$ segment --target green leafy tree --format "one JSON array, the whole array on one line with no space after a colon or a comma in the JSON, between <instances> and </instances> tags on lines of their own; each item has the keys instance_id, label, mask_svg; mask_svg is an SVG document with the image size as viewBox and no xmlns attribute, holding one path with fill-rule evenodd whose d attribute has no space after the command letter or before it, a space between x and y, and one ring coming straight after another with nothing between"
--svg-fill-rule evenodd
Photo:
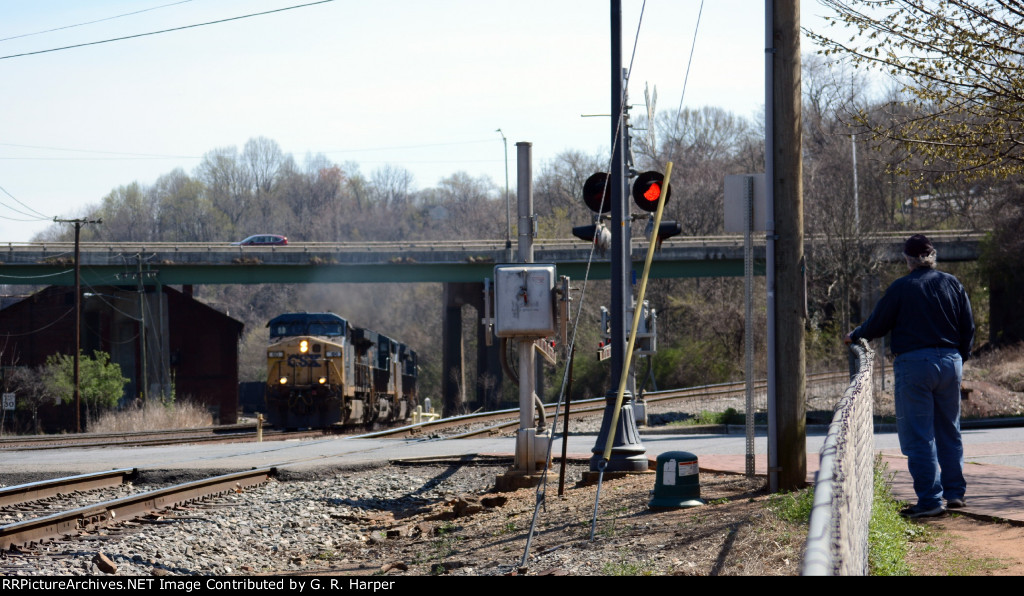
<instances>
[{"instance_id":1,"label":"green leafy tree","mask_svg":"<svg viewBox=\"0 0 1024 596\"><path fill-rule=\"evenodd\" d=\"M117 364L111 362L109 354L101 351L94 351L92 357L81 355L79 361L79 377L80 398L86 409L86 420L90 419L90 415L115 407L122 396L124 387L128 381ZM74 402L74 359L72 355L54 354L47 358L46 365L49 379L48 390L66 404Z\"/></svg>"},{"instance_id":2,"label":"green leafy tree","mask_svg":"<svg viewBox=\"0 0 1024 596\"><path fill-rule=\"evenodd\" d=\"M1024 174L1024 48L1017 42L1024 30L1024 13L1018 3L999 0L897 0L882 2L871 0L820 0L821 4L835 11L835 16L827 17L834 35L824 32L807 32L825 48L824 54L848 59L856 67L874 68L890 75L899 83L902 93L899 110L886 110L887 118L871 118L864 112L859 122L878 136L892 141L904 150L902 163L907 171L932 172L946 178L967 176L976 179Z\"/></svg>"}]
</instances>

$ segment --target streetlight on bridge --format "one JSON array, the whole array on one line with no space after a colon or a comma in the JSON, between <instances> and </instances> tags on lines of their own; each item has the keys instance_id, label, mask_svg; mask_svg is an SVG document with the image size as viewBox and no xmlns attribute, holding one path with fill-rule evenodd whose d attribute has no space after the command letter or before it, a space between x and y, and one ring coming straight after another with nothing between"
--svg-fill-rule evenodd
<instances>
[{"instance_id":1,"label":"streetlight on bridge","mask_svg":"<svg viewBox=\"0 0 1024 596\"><path fill-rule=\"evenodd\" d=\"M511 227L509 189L508 153L507 150L507 140L500 127L494 132L498 132L501 136L504 144L505 162L505 174L506 188L505 192L506 206L507 231L506 232L506 249L511 261Z\"/></svg>"}]
</instances>

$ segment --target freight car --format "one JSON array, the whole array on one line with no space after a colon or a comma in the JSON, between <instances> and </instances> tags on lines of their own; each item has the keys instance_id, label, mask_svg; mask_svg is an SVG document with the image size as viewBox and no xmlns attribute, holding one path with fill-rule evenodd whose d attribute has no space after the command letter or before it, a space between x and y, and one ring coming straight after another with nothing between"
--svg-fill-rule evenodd
<instances>
[{"instance_id":1,"label":"freight car","mask_svg":"<svg viewBox=\"0 0 1024 596\"><path fill-rule=\"evenodd\" d=\"M267 349L267 379L265 397L268 423L278 428L326 428L340 426L383 426L407 421L417 404L417 353L408 346L376 332L350 325L347 320L333 313L302 313L283 313L268 322L269 342Z\"/></svg>"}]
</instances>

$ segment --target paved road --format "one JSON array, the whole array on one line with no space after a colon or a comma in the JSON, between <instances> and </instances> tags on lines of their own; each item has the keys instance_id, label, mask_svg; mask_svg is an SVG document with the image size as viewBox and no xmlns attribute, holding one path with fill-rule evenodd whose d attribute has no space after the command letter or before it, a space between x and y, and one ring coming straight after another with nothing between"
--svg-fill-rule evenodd
<instances>
[{"instance_id":1,"label":"paved road","mask_svg":"<svg viewBox=\"0 0 1024 596\"><path fill-rule=\"evenodd\" d=\"M385 460L472 454L510 454L514 452L513 438L495 438L454 440L357 439L332 437L318 440L131 448L118 447L4 452L0 458L0 482L12 484L33 476L37 478L100 471L123 467L159 470L231 471L267 466L276 466L299 472L344 465L377 462ZM991 429L968 429L964 432L968 503L966 513L1014 520L1024 522L1024 427ZM708 435L657 434L641 429L641 440L649 458L654 461L659 454L670 451L687 451L697 455L700 468L711 471L744 472L746 439L742 432ZM910 500L913 496L904 458L900 454L895 432L876 430L875 447L885 458L894 474L894 492L900 498ZM808 428L808 480L812 480L817 469L818 453L824 440L824 430ZM569 437L567 451L571 456L589 458L596 443L595 435L574 435ZM766 467L766 438L760 433L755 439L756 471L763 476ZM561 454L560 438L552 451Z\"/></svg>"}]
</instances>

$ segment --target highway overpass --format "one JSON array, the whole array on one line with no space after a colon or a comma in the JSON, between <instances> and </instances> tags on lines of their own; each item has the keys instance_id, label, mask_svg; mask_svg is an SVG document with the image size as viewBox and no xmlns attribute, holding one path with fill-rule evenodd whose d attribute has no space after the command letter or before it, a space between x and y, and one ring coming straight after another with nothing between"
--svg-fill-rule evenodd
<instances>
[{"instance_id":1,"label":"highway overpass","mask_svg":"<svg viewBox=\"0 0 1024 596\"><path fill-rule=\"evenodd\" d=\"M274 247L235 246L225 243L106 243L84 242L79 246L82 282L91 285L136 284L141 270L146 285L256 284L261 283L348 283L479 282L492 276L493 265L516 261L515 247L510 252L500 240L333 243L298 243ZM716 277L738 277L743 275L744 238L737 236L679 237L667 240L655 254L651 274L655 278ZM15 285L74 285L74 242L67 242L0 244L0 283ZM589 279L610 279L611 268L607 256L593 250L587 241L537 239L534 244L534 263L556 263L559 274L582 280L589 270ZM955 231L951 232L925 232L933 240L941 261L977 260L981 233ZM899 260L905 233L878 235L875 240L888 260ZM754 244L755 274L764 275L765 243L762 235ZM642 264L647 254L646 240L633 241L632 252L634 263ZM808 250L815 240L810 238Z\"/></svg>"}]
</instances>

